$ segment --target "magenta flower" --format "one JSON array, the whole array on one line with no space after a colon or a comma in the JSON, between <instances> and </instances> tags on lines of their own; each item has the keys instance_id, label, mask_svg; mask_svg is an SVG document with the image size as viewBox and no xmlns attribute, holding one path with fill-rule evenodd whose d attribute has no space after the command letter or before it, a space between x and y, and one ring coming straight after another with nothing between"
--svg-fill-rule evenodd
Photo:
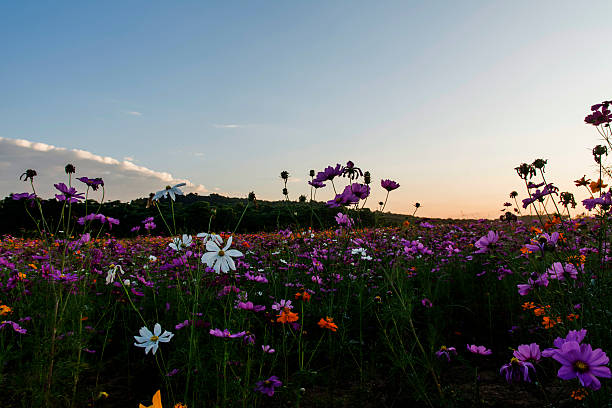
<instances>
[{"instance_id":1,"label":"magenta flower","mask_svg":"<svg viewBox=\"0 0 612 408\"><path fill-rule=\"evenodd\" d=\"M482 356L487 356L492 354L492 351L484 346L469 345L468 343L467 348L467 350L473 354L484 355Z\"/></svg>"},{"instance_id":2,"label":"magenta flower","mask_svg":"<svg viewBox=\"0 0 612 408\"><path fill-rule=\"evenodd\" d=\"M336 176L341 176L343 172L343 168L341 164L338 164L334 167L329 166L326 168L321 172L317 173L316 177L315 177L314 181L320 182L329 181L333 180Z\"/></svg>"},{"instance_id":3,"label":"magenta flower","mask_svg":"<svg viewBox=\"0 0 612 408\"><path fill-rule=\"evenodd\" d=\"M261 392L263 394L269 396L273 396L274 392L275 392L275 388L282 386L282 382L276 376L272 376L266 380L260 381L256 383L255 391Z\"/></svg>"},{"instance_id":4,"label":"magenta flower","mask_svg":"<svg viewBox=\"0 0 612 408\"><path fill-rule=\"evenodd\" d=\"M385 180L381 180L381 187L389 192L394 190L400 187L400 186L397 182L387 179L383 179Z\"/></svg>"},{"instance_id":5,"label":"magenta flower","mask_svg":"<svg viewBox=\"0 0 612 408\"><path fill-rule=\"evenodd\" d=\"M517 350L513 352L514 357L521 361L526 362L539 362L542 356L539 345L536 343L532 343L528 345L526 344L519 345Z\"/></svg>"},{"instance_id":6,"label":"magenta flower","mask_svg":"<svg viewBox=\"0 0 612 408\"><path fill-rule=\"evenodd\" d=\"M76 179L84 183L89 187L91 187L95 192L100 186L104 187L104 181L100 178L90 179L86 177L81 177Z\"/></svg>"},{"instance_id":7,"label":"magenta flower","mask_svg":"<svg viewBox=\"0 0 612 408\"><path fill-rule=\"evenodd\" d=\"M474 245L479 249L474 253L485 253L493 249L498 241L499 237L498 233L493 231L489 231L487 235L484 236L477 240Z\"/></svg>"},{"instance_id":8,"label":"magenta flower","mask_svg":"<svg viewBox=\"0 0 612 408\"><path fill-rule=\"evenodd\" d=\"M229 330L225 328L222 332L220 329L216 328L214 329L210 329L209 333L214 336L216 337L225 338L239 338L243 337L246 333L245 331L234 334L231 334Z\"/></svg>"},{"instance_id":9,"label":"magenta flower","mask_svg":"<svg viewBox=\"0 0 612 408\"><path fill-rule=\"evenodd\" d=\"M327 186L323 182L315 180L311 180L313 181L308 181L308 184L315 188L316 189L321 188Z\"/></svg>"},{"instance_id":10,"label":"magenta flower","mask_svg":"<svg viewBox=\"0 0 612 408\"><path fill-rule=\"evenodd\" d=\"M433 307L433 305L431 301L427 298L425 298L421 300L422 305L425 307L429 308Z\"/></svg>"},{"instance_id":11,"label":"magenta flower","mask_svg":"<svg viewBox=\"0 0 612 408\"><path fill-rule=\"evenodd\" d=\"M238 302L237 307L238 308L251 311L258 312L262 311L266 309L266 307L262 305L254 305L254 303L250 301L246 301L248 302Z\"/></svg>"},{"instance_id":12,"label":"magenta flower","mask_svg":"<svg viewBox=\"0 0 612 408\"><path fill-rule=\"evenodd\" d=\"M574 330L569 331L566 338L557 337L553 342L554 348L548 348L542 351L542 356L547 357L554 357L555 354L560 351L561 347L565 342L572 341L576 342L580 344L585 337L587 333L587 329L582 329L578 331Z\"/></svg>"},{"instance_id":13,"label":"magenta flower","mask_svg":"<svg viewBox=\"0 0 612 408\"><path fill-rule=\"evenodd\" d=\"M563 365L558 372L558 377L564 380L569 380L578 377L582 386L597 390L601 387L601 383L597 377L611 378L612 374L609 368L605 366L609 361L607 355L600 349L592 350L591 344L580 344L575 341L566 341L559 350L552 357Z\"/></svg>"},{"instance_id":14,"label":"magenta flower","mask_svg":"<svg viewBox=\"0 0 612 408\"><path fill-rule=\"evenodd\" d=\"M335 219L339 226L345 226L346 228L350 228L354 224L353 223L352 219L347 216L347 215L340 212L336 215Z\"/></svg>"},{"instance_id":15,"label":"magenta flower","mask_svg":"<svg viewBox=\"0 0 612 408\"><path fill-rule=\"evenodd\" d=\"M56 194L55 196L58 201L66 201L69 203L76 203L85 198L82 193L77 193L77 190L73 187L67 187L64 183L54 184L55 188L63 194Z\"/></svg>"},{"instance_id":16,"label":"magenta flower","mask_svg":"<svg viewBox=\"0 0 612 408\"><path fill-rule=\"evenodd\" d=\"M449 363L451 359L451 355L457 355L456 348L452 347L441 346L439 350L435 352L435 355L439 358L446 357L446 358Z\"/></svg>"},{"instance_id":17,"label":"magenta flower","mask_svg":"<svg viewBox=\"0 0 612 408\"><path fill-rule=\"evenodd\" d=\"M271 348L271 346L269 345L262 345L262 350L264 353L271 354L275 353L275 349Z\"/></svg>"},{"instance_id":18,"label":"magenta flower","mask_svg":"<svg viewBox=\"0 0 612 408\"><path fill-rule=\"evenodd\" d=\"M271 307L273 310L280 311L284 309L285 308L293 309L292 301L290 300L281 299L281 301L279 302L275 302Z\"/></svg>"},{"instance_id":19,"label":"magenta flower","mask_svg":"<svg viewBox=\"0 0 612 408\"><path fill-rule=\"evenodd\" d=\"M0 324L0 329L2 329L6 326L11 326L14 331L20 334L26 334L27 330L21 327L18 323L11 321L1 321Z\"/></svg>"},{"instance_id":20,"label":"magenta flower","mask_svg":"<svg viewBox=\"0 0 612 408\"><path fill-rule=\"evenodd\" d=\"M530 369L535 372L535 369L532 363L528 362L522 361L515 357L513 357L508 364L503 365L500 370L500 374L505 375L507 383L520 382L522 381L527 382L531 382L529 375L529 371Z\"/></svg>"},{"instance_id":21,"label":"magenta flower","mask_svg":"<svg viewBox=\"0 0 612 408\"><path fill-rule=\"evenodd\" d=\"M554 262L551 267L546 270L548 274L550 279L556 279L563 282L566 278L570 278L574 280L577 280L578 271L574 265L570 263L565 263L565 266L559 262Z\"/></svg>"}]
</instances>

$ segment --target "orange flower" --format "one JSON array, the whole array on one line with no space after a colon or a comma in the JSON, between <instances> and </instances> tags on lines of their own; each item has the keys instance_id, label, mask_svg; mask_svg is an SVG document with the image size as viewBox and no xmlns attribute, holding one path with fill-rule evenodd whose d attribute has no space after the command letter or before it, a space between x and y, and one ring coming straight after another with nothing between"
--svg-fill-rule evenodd
<instances>
[{"instance_id":1,"label":"orange flower","mask_svg":"<svg viewBox=\"0 0 612 408\"><path fill-rule=\"evenodd\" d=\"M287 308L283 308L283 309L279 315L278 314L277 322L283 323L289 323L296 322L299 318L298 314L296 313L291 312L291 309Z\"/></svg>"},{"instance_id":2,"label":"orange flower","mask_svg":"<svg viewBox=\"0 0 612 408\"><path fill-rule=\"evenodd\" d=\"M1 305L0 306L0 315L5 316L3 315L7 315L11 313L12 313L12 309L8 306L3 304Z\"/></svg>"},{"instance_id":3,"label":"orange flower","mask_svg":"<svg viewBox=\"0 0 612 408\"><path fill-rule=\"evenodd\" d=\"M326 328L334 332L336 332L337 328L337 324L333 323L333 318L327 316L324 320L322 317L318 323L319 327L324 328Z\"/></svg>"},{"instance_id":4,"label":"orange flower","mask_svg":"<svg viewBox=\"0 0 612 408\"><path fill-rule=\"evenodd\" d=\"M559 317L555 318L557 319L546 316L544 316L543 319L542 323L545 328L548 329L552 328L552 327L558 323L561 323L561 319Z\"/></svg>"},{"instance_id":5,"label":"orange flower","mask_svg":"<svg viewBox=\"0 0 612 408\"><path fill-rule=\"evenodd\" d=\"M532 253L532 251L531 251L525 247L523 247L520 249L521 253L526 254Z\"/></svg>"},{"instance_id":6,"label":"orange flower","mask_svg":"<svg viewBox=\"0 0 612 408\"><path fill-rule=\"evenodd\" d=\"M574 182L577 187L583 186L587 186L588 184L591 180L590 179L586 179L585 180L586 176L585 174L581 179L575 180Z\"/></svg>"},{"instance_id":7,"label":"orange flower","mask_svg":"<svg viewBox=\"0 0 612 408\"><path fill-rule=\"evenodd\" d=\"M537 308L536 307L534 303L535 302L525 302L522 306L523 309L525 310Z\"/></svg>"},{"instance_id":8,"label":"orange flower","mask_svg":"<svg viewBox=\"0 0 612 408\"><path fill-rule=\"evenodd\" d=\"M541 234L542 232L542 230L536 227L532 226L530 229L530 231L535 233L537 234Z\"/></svg>"},{"instance_id":9,"label":"orange flower","mask_svg":"<svg viewBox=\"0 0 612 408\"><path fill-rule=\"evenodd\" d=\"M577 320L579 317L579 315L577 314L569 314L567 317L568 320L571 321Z\"/></svg>"},{"instance_id":10,"label":"orange flower","mask_svg":"<svg viewBox=\"0 0 612 408\"><path fill-rule=\"evenodd\" d=\"M588 392L583 388L571 392L571 398L573 398L575 400L583 400L588 394Z\"/></svg>"},{"instance_id":11,"label":"orange flower","mask_svg":"<svg viewBox=\"0 0 612 408\"><path fill-rule=\"evenodd\" d=\"M311 296L308 292L304 291L302 291L295 294L295 298L296 300L302 298L303 301L308 302L310 301Z\"/></svg>"},{"instance_id":12,"label":"orange flower","mask_svg":"<svg viewBox=\"0 0 612 408\"><path fill-rule=\"evenodd\" d=\"M596 182L594 181L589 184L589 186L592 192L595 193L601 191L601 189L602 189L608 186L608 185L602 183L604 182L600 179Z\"/></svg>"},{"instance_id":13,"label":"orange flower","mask_svg":"<svg viewBox=\"0 0 612 408\"><path fill-rule=\"evenodd\" d=\"M180 403L175 404L174 408L187 408L187 405L184 404L179 402Z\"/></svg>"},{"instance_id":14,"label":"orange flower","mask_svg":"<svg viewBox=\"0 0 612 408\"><path fill-rule=\"evenodd\" d=\"M545 312L544 308L538 307L533 310L533 311L536 316L540 316L544 314Z\"/></svg>"},{"instance_id":15,"label":"orange flower","mask_svg":"<svg viewBox=\"0 0 612 408\"><path fill-rule=\"evenodd\" d=\"M152 399L153 404L152 405L147 407L141 404L139 404L139 408L163 408L161 403L161 399L160 390L158 390L154 395Z\"/></svg>"}]
</instances>

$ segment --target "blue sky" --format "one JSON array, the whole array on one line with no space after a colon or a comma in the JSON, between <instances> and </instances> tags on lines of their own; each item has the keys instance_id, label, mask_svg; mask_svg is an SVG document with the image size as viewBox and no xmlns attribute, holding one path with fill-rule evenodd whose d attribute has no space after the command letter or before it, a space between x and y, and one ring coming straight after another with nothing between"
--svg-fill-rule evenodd
<instances>
[{"instance_id":1,"label":"blue sky","mask_svg":"<svg viewBox=\"0 0 612 408\"><path fill-rule=\"evenodd\" d=\"M563 189L576 192L571 180L595 173L589 150L599 141L595 130L582 123L590 105L609 98L611 57L606 51L612 32L609 22L612 2L590 2L588 8L571 1L456 2L358 1L263 2L169 2L165 1L49 2L0 3L0 137L32 141L124 160L222 193L245 195L253 189L260 198L281 199L279 172L287 169L295 179L289 190L294 197L308 191L305 181L308 171L351 160L371 171L376 182L381 178L394 178L403 186L390 198L389 210L411 213L414 201L423 203L422 215L435 217L496 216L509 191L522 187L512 167L538 157L549 158L548 177ZM0 194L14 192L13 181L25 163L14 158L0 163ZM118 185L115 197L123 199L149 193ZM39 156L30 167L48 165ZM373 202L385 198L378 187ZM330 199L328 190L318 196Z\"/></svg>"}]
</instances>

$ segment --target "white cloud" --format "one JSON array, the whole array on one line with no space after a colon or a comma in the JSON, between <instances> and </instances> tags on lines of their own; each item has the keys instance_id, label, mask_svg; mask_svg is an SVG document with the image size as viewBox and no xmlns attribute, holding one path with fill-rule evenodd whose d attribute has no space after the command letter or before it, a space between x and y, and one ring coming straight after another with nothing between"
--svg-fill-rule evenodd
<instances>
[{"instance_id":1,"label":"white cloud","mask_svg":"<svg viewBox=\"0 0 612 408\"><path fill-rule=\"evenodd\" d=\"M132 157L126 157L122 160L106 156L102 156L80 149L66 149L43 143L39 143L21 139L13 139L0 137L0 164L3 176L0 180L0 195L4 197L13 192L21 192L29 190L27 185L17 179L26 169L31 168L37 171L38 175L35 179L38 193L44 197L50 197L53 193L53 184L65 179L64 168L65 164L70 163L76 166L77 172L76 177L104 177L106 192L106 199L125 201L141 197L147 197L149 193L162 189L165 185L170 184L187 183L184 189L185 193L194 192L199 194L208 193L206 187L200 184L196 184L186 179L176 178L168 172L157 171L134 163ZM83 186L78 181L74 183L81 191Z\"/></svg>"},{"instance_id":2,"label":"white cloud","mask_svg":"<svg viewBox=\"0 0 612 408\"><path fill-rule=\"evenodd\" d=\"M125 113L129 115L136 116L141 116L144 115L140 112L136 111L126 111Z\"/></svg>"}]
</instances>

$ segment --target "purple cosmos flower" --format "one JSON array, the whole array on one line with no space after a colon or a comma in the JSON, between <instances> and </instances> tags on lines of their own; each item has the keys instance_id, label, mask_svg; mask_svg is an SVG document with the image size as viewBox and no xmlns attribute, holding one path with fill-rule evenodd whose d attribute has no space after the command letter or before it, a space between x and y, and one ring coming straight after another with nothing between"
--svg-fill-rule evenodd
<instances>
[{"instance_id":1,"label":"purple cosmos flower","mask_svg":"<svg viewBox=\"0 0 612 408\"><path fill-rule=\"evenodd\" d=\"M492 351L484 346L469 345L468 343L467 348L467 350L472 353L480 355L487 356L492 354Z\"/></svg>"},{"instance_id":2,"label":"purple cosmos flower","mask_svg":"<svg viewBox=\"0 0 612 408\"><path fill-rule=\"evenodd\" d=\"M81 177L76 179L84 183L89 187L91 187L95 192L100 186L104 187L104 181L100 178L90 179L86 177Z\"/></svg>"},{"instance_id":3,"label":"purple cosmos flower","mask_svg":"<svg viewBox=\"0 0 612 408\"><path fill-rule=\"evenodd\" d=\"M269 396L273 396L274 392L275 392L275 388L282 386L282 382L276 376L272 376L266 380L260 381L256 383L255 391L261 392L263 394Z\"/></svg>"},{"instance_id":4,"label":"purple cosmos flower","mask_svg":"<svg viewBox=\"0 0 612 408\"><path fill-rule=\"evenodd\" d=\"M308 181L308 184L317 189L320 188L322 188L326 186L327 185L322 182L317 180L311 180L313 181Z\"/></svg>"},{"instance_id":5,"label":"purple cosmos flower","mask_svg":"<svg viewBox=\"0 0 612 408\"><path fill-rule=\"evenodd\" d=\"M292 301L290 300L281 299L281 301L279 302L275 302L271 307L273 310L280 311L284 309L284 308L293 309Z\"/></svg>"},{"instance_id":6,"label":"purple cosmos flower","mask_svg":"<svg viewBox=\"0 0 612 408\"><path fill-rule=\"evenodd\" d=\"M271 354L275 353L275 349L271 348L271 346L269 345L262 345L262 350L264 353Z\"/></svg>"},{"instance_id":7,"label":"purple cosmos flower","mask_svg":"<svg viewBox=\"0 0 612 408\"><path fill-rule=\"evenodd\" d=\"M431 301L427 298L425 298L421 300L422 305L425 307L429 308L433 307L433 305Z\"/></svg>"},{"instance_id":8,"label":"purple cosmos flower","mask_svg":"<svg viewBox=\"0 0 612 408\"><path fill-rule=\"evenodd\" d=\"M66 201L69 203L75 203L85 198L82 193L77 193L77 190L73 187L67 187L64 183L54 184L55 188L63 194L56 194L55 196L58 201Z\"/></svg>"},{"instance_id":9,"label":"purple cosmos flower","mask_svg":"<svg viewBox=\"0 0 612 408\"><path fill-rule=\"evenodd\" d=\"M183 322L176 325L175 328L176 330L180 330L185 327L189 326L190 323L189 320L184 320Z\"/></svg>"},{"instance_id":10,"label":"purple cosmos flower","mask_svg":"<svg viewBox=\"0 0 612 408\"><path fill-rule=\"evenodd\" d=\"M531 197L526 199L522 200L523 204L523 208L527 208L529 205L538 200L542 200L545 196L553 194L557 194L559 189L551 183L546 185L541 192L538 188L535 192L531 193Z\"/></svg>"},{"instance_id":11,"label":"purple cosmos flower","mask_svg":"<svg viewBox=\"0 0 612 408\"><path fill-rule=\"evenodd\" d=\"M394 190L400 187L400 186L397 182L387 179L383 179L385 180L381 180L381 187L388 191L389 192Z\"/></svg>"},{"instance_id":12,"label":"purple cosmos flower","mask_svg":"<svg viewBox=\"0 0 612 408\"><path fill-rule=\"evenodd\" d=\"M585 337L587 333L587 329L582 329L578 331L574 330L569 331L566 338L557 337L553 342L554 348L548 348L542 351L542 356L547 357L552 357L560 350L562 346L565 342L572 341L576 342L580 344Z\"/></svg>"},{"instance_id":13,"label":"purple cosmos flower","mask_svg":"<svg viewBox=\"0 0 612 408\"><path fill-rule=\"evenodd\" d=\"M546 250L552 250L556 247L559 237L560 239L560 234L557 232L550 234L545 233L540 235L539 239L536 241L532 239L530 244L525 244L525 249L526 247L529 251L536 252L543 252Z\"/></svg>"},{"instance_id":14,"label":"purple cosmos flower","mask_svg":"<svg viewBox=\"0 0 612 408\"><path fill-rule=\"evenodd\" d=\"M529 375L529 371L530 369L535 372L535 369L532 363L528 362L522 361L515 357L513 357L508 364L503 365L500 370L500 374L505 375L507 383L520 382L522 381L527 382L531 382Z\"/></svg>"},{"instance_id":15,"label":"purple cosmos flower","mask_svg":"<svg viewBox=\"0 0 612 408\"><path fill-rule=\"evenodd\" d=\"M493 231L489 231L488 234L482 237L473 244L479 249L474 253L485 253L494 248L499 239L498 233Z\"/></svg>"},{"instance_id":16,"label":"purple cosmos flower","mask_svg":"<svg viewBox=\"0 0 612 408\"><path fill-rule=\"evenodd\" d=\"M349 179L353 180L361 176L363 177L363 173L361 169L357 167L356 168L354 164L352 161L348 161L346 165L343 169L343 177L345 176L351 178Z\"/></svg>"},{"instance_id":17,"label":"purple cosmos flower","mask_svg":"<svg viewBox=\"0 0 612 408\"><path fill-rule=\"evenodd\" d=\"M321 172L317 173L317 175L314 180L320 182L329 181L333 180L336 176L341 176L343 172L343 168L342 168L341 164L338 164L334 167L328 166Z\"/></svg>"},{"instance_id":18,"label":"purple cosmos flower","mask_svg":"<svg viewBox=\"0 0 612 408\"><path fill-rule=\"evenodd\" d=\"M570 278L575 280L577 279L578 271L574 265L570 263L565 263L565 266L559 262L554 262L550 268L546 271L551 279L556 279L563 282L566 278Z\"/></svg>"},{"instance_id":19,"label":"purple cosmos flower","mask_svg":"<svg viewBox=\"0 0 612 408\"><path fill-rule=\"evenodd\" d=\"M578 377L582 386L597 390L602 387L598 377L611 378L612 374L609 368L605 366L610 361L605 352L598 348L593 350L591 344L580 344L575 341L568 341L561 345L560 350L553 355L553 358L562 364L562 366L557 373L558 377L564 380L569 380Z\"/></svg>"},{"instance_id":20,"label":"purple cosmos flower","mask_svg":"<svg viewBox=\"0 0 612 408\"><path fill-rule=\"evenodd\" d=\"M539 345L536 343L532 343L528 345L526 344L519 345L517 350L513 352L514 357L521 361L526 362L539 362L542 356Z\"/></svg>"},{"instance_id":21,"label":"purple cosmos flower","mask_svg":"<svg viewBox=\"0 0 612 408\"><path fill-rule=\"evenodd\" d=\"M266 307L262 305L254 305L253 302L249 301L247 302L238 302L237 306L236 307L241 309L246 310L257 312L263 311L267 308Z\"/></svg>"},{"instance_id":22,"label":"purple cosmos flower","mask_svg":"<svg viewBox=\"0 0 612 408\"><path fill-rule=\"evenodd\" d=\"M449 363L451 359L451 355L457 355L456 348L452 347L441 346L439 350L435 352L435 355L439 358L446 357L446 358Z\"/></svg>"},{"instance_id":23,"label":"purple cosmos flower","mask_svg":"<svg viewBox=\"0 0 612 408\"><path fill-rule=\"evenodd\" d=\"M583 200L582 202L585 208L589 211L593 210L598 204L605 210L609 209L612 205L612 192L608 192L597 198L592 198Z\"/></svg>"},{"instance_id":24,"label":"purple cosmos flower","mask_svg":"<svg viewBox=\"0 0 612 408\"><path fill-rule=\"evenodd\" d=\"M25 192L23 193L12 194L11 196L13 200L23 200L21 199L29 200L33 200L37 197L35 196L37 195Z\"/></svg>"},{"instance_id":25,"label":"purple cosmos flower","mask_svg":"<svg viewBox=\"0 0 612 408\"><path fill-rule=\"evenodd\" d=\"M19 324L12 321L3 321L1 322L0 323L0 329L2 329L6 326L11 326L14 331L20 334L26 334L27 330L22 328Z\"/></svg>"},{"instance_id":26,"label":"purple cosmos flower","mask_svg":"<svg viewBox=\"0 0 612 408\"><path fill-rule=\"evenodd\" d=\"M354 183L345 187L343 194L350 196L354 196L358 199L364 199L368 197L370 193L370 187L364 184Z\"/></svg>"},{"instance_id":27,"label":"purple cosmos flower","mask_svg":"<svg viewBox=\"0 0 612 408\"><path fill-rule=\"evenodd\" d=\"M347 215L340 212L336 215L335 219L339 226L345 226L346 228L350 228L353 224L353 223L352 219L347 216Z\"/></svg>"},{"instance_id":28,"label":"purple cosmos flower","mask_svg":"<svg viewBox=\"0 0 612 408\"><path fill-rule=\"evenodd\" d=\"M596 104L591 107L592 113L584 118L585 123L593 124L593 126L597 126L612 122L612 115L608 107L608 101L601 104Z\"/></svg>"},{"instance_id":29,"label":"purple cosmos flower","mask_svg":"<svg viewBox=\"0 0 612 408\"><path fill-rule=\"evenodd\" d=\"M225 328L222 332L220 329L216 328L214 329L210 329L209 333L214 336L216 337L225 338L239 338L243 337L246 333L245 331L239 332L240 333L231 334L229 330Z\"/></svg>"}]
</instances>

